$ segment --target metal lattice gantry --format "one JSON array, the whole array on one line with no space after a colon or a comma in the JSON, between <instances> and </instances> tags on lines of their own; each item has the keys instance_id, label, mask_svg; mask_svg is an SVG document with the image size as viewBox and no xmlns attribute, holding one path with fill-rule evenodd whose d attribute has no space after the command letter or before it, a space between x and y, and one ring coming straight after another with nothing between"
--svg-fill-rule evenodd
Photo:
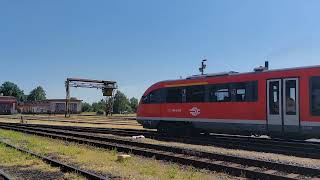
<instances>
[{"instance_id":1,"label":"metal lattice gantry","mask_svg":"<svg viewBox=\"0 0 320 180\"><path fill-rule=\"evenodd\" d=\"M92 88L101 89L104 97L105 96L107 97L106 103L106 116L108 113L112 113L113 102L113 98L114 92L117 88L117 83L116 81L96 80L87 79L71 78L67 78L66 82L65 80L66 96L65 116L65 117L69 116L70 117L70 91L70 87L74 87L79 88L77 87L84 88ZM107 103L107 102L111 102L109 103Z\"/></svg>"}]
</instances>

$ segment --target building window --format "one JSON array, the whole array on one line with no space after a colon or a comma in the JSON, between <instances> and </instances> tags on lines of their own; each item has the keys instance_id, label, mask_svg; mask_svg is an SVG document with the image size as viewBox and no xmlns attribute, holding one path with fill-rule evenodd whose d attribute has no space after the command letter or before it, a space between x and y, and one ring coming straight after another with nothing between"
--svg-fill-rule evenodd
<instances>
[{"instance_id":1,"label":"building window","mask_svg":"<svg viewBox=\"0 0 320 180\"><path fill-rule=\"evenodd\" d=\"M65 110L65 106L66 108L65 103L56 103L55 106L55 112L64 112Z\"/></svg>"},{"instance_id":2,"label":"building window","mask_svg":"<svg viewBox=\"0 0 320 180\"><path fill-rule=\"evenodd\" d=\"M311 77L310 82L310 96L311 110L311 114L314 116L320 116L320 76L316 76L318 77Z\"/></svg>"},{"instance_id":3,"label":"building window","mask_svg":"<svg viewBox=\"0 0 320 180\"><path fill-rule=\"evenodd\" d=\"M185 97L184 92L186 92L182 90L184 89L182 88L178 87L180 88L168 88L167 91L166 102L169 103L182 103L183 97L184 95Z\"/></svg>"},{"instance_id":4,"label":"building window","mask_svg":"<svg viewBox=\"0 0 320 180\"><path fill-rule=\"evenodd\" d=\"M71 103L69 107L71 112L77 112L77 104L75 103Z\"/></svg>"},{"instance_id":5,"label":"building window","mask_svg":"<svg viewBox=\"0 0 320 180\"><path fill-rule=\"evenodd\" d=\"M205 100L205 86L188 86L190 87L186 87L186 102L204 102Z\"/></svg>"},{"instance_id":6,"label":"building window","mask_svg":"<svg viewBox=\"0 0 320 180\"><path fill-rule=\"evenodd\" d=\"M7 103L0 103L0 114L10 114L11 112L12 105Z\"/></svg>"}]
</instances>

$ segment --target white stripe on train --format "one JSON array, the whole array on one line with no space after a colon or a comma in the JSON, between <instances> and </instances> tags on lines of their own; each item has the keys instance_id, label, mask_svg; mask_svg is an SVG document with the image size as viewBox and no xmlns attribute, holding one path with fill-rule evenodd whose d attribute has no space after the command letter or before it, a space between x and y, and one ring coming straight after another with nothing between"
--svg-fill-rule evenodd
<instances>
[{"instance_id":1,"label":"white stripe on train","mask_svg":"<svg viewBox=\"0 0 320 180\"><path fill-rule=\"evenodd\" d=\"M137 117L137 120L152 120L171 121L180 121L199 122L206 122L221 123L225 123L244 124L256 124L263 125L267 123L267 122L265 119L261 120L248 120L230 119L208 119L190 118L180 118L162 117ZM305 121L301 121L301 126L320 126L320 122Z\"/></svg>"}]
</instances>

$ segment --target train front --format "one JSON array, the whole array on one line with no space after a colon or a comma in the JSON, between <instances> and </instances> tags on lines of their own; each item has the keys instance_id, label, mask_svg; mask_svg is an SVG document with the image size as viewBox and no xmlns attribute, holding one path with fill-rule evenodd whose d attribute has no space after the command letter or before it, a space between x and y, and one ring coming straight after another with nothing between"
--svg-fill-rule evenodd
<instances>
[{"instance_id":1,"label":"train front","mask_svg":"<svg viewBox=\"0 0 320 180\"><path fill-rule=\"evenodd\" d=\"M137 122L143 126L145 128L152 129L156 129L158 124L161 117L161 95L160 90L161 92L161 83L156 83L147 89L144 93L139 102L139 104L137 110Z\"/></svg>"}]
</instances>

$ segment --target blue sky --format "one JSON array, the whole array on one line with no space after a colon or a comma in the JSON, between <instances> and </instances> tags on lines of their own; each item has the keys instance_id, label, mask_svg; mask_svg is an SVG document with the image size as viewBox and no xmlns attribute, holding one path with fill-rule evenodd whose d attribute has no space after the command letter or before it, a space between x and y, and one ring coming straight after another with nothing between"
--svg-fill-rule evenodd
<instances>
[{"instance_id":1,"label":"blue sky","mask_svg":"<svg viewBox=\"0 0 320 180\"><path fill-rule=\"evenodd\" d=\"M118 81L120 90L124 92L130 97L134 96L139 98L146 88L155 82L167 79L173 79L198 73L198 69L201 59L208 58L208 65L207 72L216 72L232 70L242 72L251 71L255 66L262 65L267 58L270 62L271 68L279 68L312 65L320 64L320 10L320 1L314 0L201 0L99 0L57 0L53 1L37 0L0 0L0 83L7 80L15 82L27 93L38 84L46 89L48 98L61 98L65 97L64 86L64 80L68 77L77 77L110 80ZM98 90L72 89L72 95L90 102L103 98Z\"/></svg>"}]
</instances>

